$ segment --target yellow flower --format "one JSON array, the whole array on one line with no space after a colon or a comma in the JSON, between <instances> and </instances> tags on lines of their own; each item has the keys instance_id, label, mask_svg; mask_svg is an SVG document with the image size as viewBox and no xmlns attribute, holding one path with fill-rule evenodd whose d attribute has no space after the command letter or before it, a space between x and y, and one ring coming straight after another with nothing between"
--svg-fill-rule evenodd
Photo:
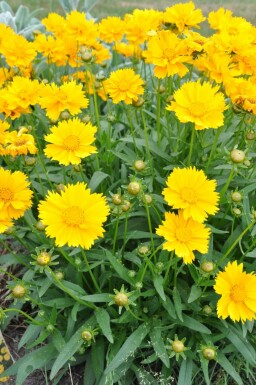
<instances>
[{"instance_id":1,"label":"yellow flower","mask_svg":"<svg viewBox=\"0 0 256 385\"><path fill-rule=\"evenodd\" d=\"M115 104L120 103L118 102L123 101L127 104L131 104L133 100L136 101L138 100L138 95L143 94L144 90L142 86L144 82L139 75L135 74L134 70L130 68L126 69L122 69L112 72L109 78L105 83L106 91L112 99Z\"/></svg>"},{"instance_id":2,"label":"yellow flower","mask_svg":"<svg viewBox=\"0 0 256 385\"><path fill-rule=\"evenodd\" d=\"M106 220L110 210L106 202L106 198L101 194L95 193L91 194L89 189L86 188L86 184L82 183L78 183L74 185L65 186L64 190L60 193L49 192L45 200L39 204L39 218L46 227L46 233L48 237L55 238L56 245L61 246L67 244L74 247L81 246L82 248L89 249L97 238L102 237L104 232L102 225Z\"/></svg>"},{"instance_id":3,"label":"yellow flower","mask_svg":"<svg viewBox=\"0 0 256 385\"><path fill-rule=\"evenodd\" d=\"M116 43L113 48L116 51L120 54L126 57L130 57L141 58L142 56L142 50L139 45L130 45L123 42L119 43Z\"/></svg>"},{"instance_id":4,"label":"yellow flower","mask_svg":"<svg viewBox=\"0 0 256 385\"><path fill-rule=\"evenodd\" d=\"M175 168L168 178L167 181L167 186L163 191L163 195L168 204L175 209L183 209L183 215L185 219L192 217L195 221L204 222L209 214L215 214L218 210L218 206L219 194L215 191L216 187L216 180L208 180L202 169L197 171L195 167L190 167L188 168Z\"/></svg>"},{"instance_id":5,"label":"yellow flower","mask_svg":"<svg viewBox=\"0 0 256 385\"><path fill-rule=\"evenodd\" d=\"M184 40L180 39L173 33L167 30L168 31L159 31L157 35L153 36L148 43L148 50L144 51L143 55L145 58L146 63L150 63L155 65L154 71L154 75L158 78L163 78L168 76L172 76L178 74L181 78L188 72L188 68L185 66L184 62L188 62L190 58L187 53L188 53L187 47Z\"/></svg>"},{"instance_id":6,"label":"yellow flower","mask_svg":"<svg viewBox=\"0 0 256 385\"><path fill-rule=\"evenodd\" d=\"M67 110L73 115L75 115L81 112L81 108L87 108L89 101L85 96L81 84L76 84L74 80L70 82L66 82L59 87L55 83L45 85L42 89L39 102L42 108L46 108L46 114L50 119L57 120L59 116L62 111Z\"/></svg>"},{"instance_id":7,"label":"yellow flower","mask_svg":"<svg viewBox=\"0 0 256 385\"><path fill-rule=\"evenodd\" d=\"M256 277L254 273L249 273L243 272L243 264L237 264L237 261L229 262L226 267L224 272L219 272L216 278L214 289L216 293L222 295L217 304L217 313L219 318L225 319L229 316L234 321L240 321L244 322L247 320L251 320L255 319L256 309L256 293L255 289L256 285Z\"/></svg>"},{"instance_id":8,"label":"yellow flower","mask_svg":"<svg viewBox=\"0 0 256 385\"><path fill-rule=\"evenodd\" d=\"M201 84L199 80L196 82L188 82L183 84L174 94L175 101L165 108L170 111L174 111L180 122L184 123L191 122L195 124L195 130L201 130L209 128L217 128L223 125L224 117L224 110L227 108L225 104L224 95L220 92L218 92L219 88L218 86L214 87L208 82Z\"/></svg>"},{"instance_id":9,"label":"yellow flower","mask_svg":"<svg viewBox=\"0 0 256 385\"><path fill-rule=\"evenodd\" d=\"M27 209L31 207L32 204L31 200L32 192L29 188L29 182L26 181L26 175L20 171L16 171L12 173L8 170L3 169L5 168L0 168L0 219L5 220L16 219L22 216Z\"/></svg>"},{"instance_id":10,"label":"yellow flower","mask_svg":"<svg viewBox=\"0 0 256 385\"><path fill-rule=\"evenodd\" d=\"M56 13L49 13L47 17L47 18L42 19L42 23L46 28L46 30L53 33L54 35L59 37L64 35L65 34L66 28L66 22L64 18Z\"/></svg>"},{"instance_id":11,"label":"yellow flower","mask_svg":"<svg viewBox=\"0 0 256 385\"><path fill-rule=\"evenodd\" d=\"M10 126L6 121L1 121L0 119L0 155L5 155L5 147L6 139L8 135L9 131L8 130Z\"/></svg>"},{"instance_id":12,"label":"yellow flower","mask_svg":"<svg viewBox=\"0 0 256 385\"><path fill-rule=\"evenodd\" d=\"M164 16L164 23L175 25L179 32L183 32L186 29L194 27L199 28L198 24L205 20L200 9L195 9L195 6L193 2L189 2L184 4L180 3L166 9Z\"/></svg>"},{"instance_id":13,"label":"yellow flower","mask_svg":"<svg viewBox=\"0 0 256 385\"><path fill-rule=\"evenodd\" d=\"M100 23L99 24L99 35L100 39L101 39L108 43L117 42L121 40L123 36L124 30L125 25L123 19L122 21L120 17L110 16L109 17L102 19Z\"/></svg>"},{"instance_id":14,"label":"yellow flower","mask_svg":"<svg viewBox=\"0 0 256 385\"><path fill-rule=\"evenodd\" d=\"M6 154L9 155L16 157L14 156L20 155L35 154L37 153L37 148L35 144L35 141L33 136L29 134L27 134L28 130L24 127L18 131L13 131L9 133L6 139L6 143L7 145L5 149Z\"/></svg>"},{"instance_id":15,"label":"yellow flower","mask_svg":"<svg viewBox=\"0 0 256 385\"><path fill-rule=\"evenodd\" d=\"M11 219L2 219L0 216L0 234L4 232L9 228L13 226L13 221L12 223ZM1 212L0 214L1 216Z\"/></svg>"},{"instance_id":16,"label":"yellow flower","mask_svg":"<svg viewBox=\"0 0 256 385\"><path fill-rule=\"evenodd\" d=\"M50 143L46 145L44 152L47 157L57 161L61 164L65 165L82 163L80 160L96 152L96 147L90 145L95 141L94 135L98 129L90 123L85 124L77 118L75 118L60 122L58 125L51 128L51 133L45 136L45 140Z\"/></svg>"},{"instance_id":17,"label":"yellow flower","mask_svg":"<svg viewBox=\"0 0 256 385\"><path fill-rule=\"evenodd\" d=\"M180 258L183 258L183 262L186 264L190 264L195 258L193 251L196 250L203 254L208 253L208 242L210 234L210 230L203 224L193 220L192 218L186 219L184 217L182 211L179 211L178 215L170 212L165 212L165 219L156 231L156 235L157 234L164 237L166 241L163 245L163 249L170 251L174 250L176 255Z\"/></svg>"},{"instance_id":18,"label":"yellow flower","mask_svg":"<svg viewBox=\"0 0 256 385\"><path fill-rule=\"evenodd\" d=\"M27 41L23 36L13 33L6 38L2 40L0 51L4 56L8 65L11 67L16 67L21 68L30 66L30 65L36 56L36 52L33 46L33 43Z\"/></svg>"}]
</instances>

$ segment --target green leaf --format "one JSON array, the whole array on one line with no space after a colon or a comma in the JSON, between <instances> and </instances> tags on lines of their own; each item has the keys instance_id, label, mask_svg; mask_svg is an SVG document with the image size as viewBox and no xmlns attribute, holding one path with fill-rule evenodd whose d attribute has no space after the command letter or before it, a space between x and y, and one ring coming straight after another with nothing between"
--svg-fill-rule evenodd
<instances>
[{"instance_id":1,"label":"green leaf","mask_svg":"<svg viewBox=\"0 0 256 385\"><path fill-rule=\"evenodd\" d=\"M106 351L105 353L104 339L101 335L98 339L97 337L97 343L96 343L92 345L92 355L91 353L92 359L92 364L94 373L97 381L99 380L103 373L105 362Z\"/></svg>"},{"instance_id":2,"label":"green leaf","mask_svg":"<svg viewBox=\"0 0 256 385\"><path fill-rule=\"evenodd\" d=\"M255 366L256 360L255 362L256 356L256 355L255 351L246 339L243 336L241 331L239 336L237 329L230 327L228 332L227 337L232 343L236 348L239 353L244 357L245 361L252 365L253 366ZM250 349L251 346L251 351Z\"/></svg>"},{"instance_id":3,"label":"green leaf","mask_svg":"<svg viewBox=\"0 0 256 385\"><path fill-rule=\"evenodd\" d=\"M83 381L84 379L84 385L95 385L96 378L94 373L92 365L92 361L91 354L88 354L88 358L86 359L86 363L84 371L84 376Z\"/></svg>"},{"instance_id":4,"label":"green leaf","mask_svg":"<svg viewBox=\"0 0 256 385\"><path fill-rule=\"evenodd\" d=\"M16 385L22 385L29 374L36 370L36 369L43 368L46 364L50 362L56 354L56 348L51 344L42 347L38 349L33 351L20 359L7 369L4 374L5 376L16 375Z\"/></svg>"},{"instance_id":5,"label":"green leaf","mask_svg":"<svg viewBox=\"0 0 256 385\"><path fill-rule=\"evenodd\" d=\"M191 289L191 291L188 299L188 303L191 303L198 299L201 295L202 291L201 288L195 285L193 285Z\"/></svg>"},{"instance_id":6,"label":"green leaf","mask_svg":"<svg viewBox=\"0 0 256 385\"><path fill-rule=\"evenodd\" d=\"M104 293L100 293L102 294L94 294L81 297L81 299L85 301L94 303L103 302L110 302L110 294Z\"/></svg>"},{"instance_id":7,"label":"green leaf","mask_svg":"<svg viewBox=\"0 0 256 385\"><path fill-rule=\"evenodd\" d=\"M165 308L169 315L172 319L177 319L177 318L174 305L171 300L167 297L166 296L166 301L164 302L162 302L163 307Z\"/></svg>"},{"instance_id":8,"label":"green leaf","mask_svg":"<svg viewBox=\"0 0 256 385\"><path fill-rule=\"evenodd\" d=\"M106 251L106 255L111 264L114 269L118 274L118 276L128 283L132 284L132 282L128 274L128 271L115 256L111 255L113 254L107 250Z\"/></svg>"},{"instance_id":9,"label":"green leaf","mask_svg":"<svg viewBox=\"0 0 256 385\"><path fill-rule=\"evenodd\" d=\"M52 380L58 372L67 362L76 352L82 345L83 343L81 336L82 331L87 328L90 327L94 326L95 322L95 318L93 315L85 324L80 327L66 344L58 356L53 365L52 368L50 375L50 379Z\"/></svg>"},{"instance_id":10,"label":"green leaf","mask_svg":"<svg viewBox=\"0 0 256 385\"><path fill-rule=\"evenodd\" d=\"M187 314L183 314L183 322L182 324L190 329L201 332L201 333L210 334L211 334L211 330L209 329L204 325L195 319L186 315Z\"/></svg>"},{"instance_id":11,"label":"green leaf","mask_svg":"<svg viewBox=\"0 0 256 385\"><path fill-rule=\"evenodd\" d=\"M218 362L227 373L235 380L237 385L242 385L244 384L240 376L233 366L223 353L219 352L218 352L217 356L217 360Z\"/></svg>"},{"instance_id":12,"label":"green leaf","mask_svg":"<svg viewBox=\"0 0 256 385\"><path fill-rule=\"evenodd\" d=\"M105 375L116 369L130 356L134 353L137 348L141 345L141 343L148 333L150 329L150 324L146 323L143 323L128 337L118 352L108 366L105 371Z\"/></svg>"},{"instance_id":13,"label":"green leaf","mask_svg":"<svg viewBox=\"0 0 256 385\"><path fill-rule=\"evenodd\" d=\"M111 343L113 343L113 337L112 332L110 326L110 317L108 313L105 309L101 309L96 311L95 312L96 319L104 335L108 340Z\"/></svg>"},{"instance_id":14,"label":"green leaf","mask_svg":"<svg viewBox=\"0 0 256 385\"><path fill-rule=\"evenodd\" d=\"M201 364L201 365L203 372L205 381L205 385L211 385L210 383L208 367L209 363L209 361L208 361L202 357L200 358Z\"/></svg>"},{"instance_id":15,"label":"green leaf","mask_svg":"<svg viewBox=\"0 0 256 385\"><path fill-rule=\"evenodd\" d=\"M95 171L88 185L92 192L94 192L104 179L105 179L110 176L109 175L101 171Z\"/></svg>"},{"instance_id":16,"label":"green leaf","mask_svg":"<svg viewBox=\"0 0 256 385\"><path fill-rule=\"evenodd\" d=\"M179 374L178 381L177 385L191 385L192 383L192 360L189 358L185 359L187 360L183 360L181 365L180 368Z\"/></svg>"},{"instance_id":17,"label":"green leaf","mask_svg":"<svg viewBox=\"0 0 256 385\"><path fill-rule=\"evenodd\" d=\"M170 366L170 361L164 344L161 333L161 329L158 327L156 327L152 329L149 334L153 347L156 353L156 354L168 369Z\"/></svg>"},{"instance_id":18,"label":"green leaf","mask_svg":"<svg viewBox=\"0 0 256 385\"><path fill-rule=\"evenodd\" d=\"M157 275L154 279L153 281L154 285L155 288L157 292L163 301L166 301L166 297L164 292L163 283L164 285L164 280L162 276L161 275Z\"/></svg>"},{"instance_id":19,"label":"green leaf","mask_svg":"<svg viewBox=\"0 0 256 385\"><path fill-rule=\"evenodd\" d=\"M177 287L174 287L173 292L173 297L175 309L178 317L181 321L183 321L182 308L181 298L179 293Z\"/></svg>"}]
</instances>

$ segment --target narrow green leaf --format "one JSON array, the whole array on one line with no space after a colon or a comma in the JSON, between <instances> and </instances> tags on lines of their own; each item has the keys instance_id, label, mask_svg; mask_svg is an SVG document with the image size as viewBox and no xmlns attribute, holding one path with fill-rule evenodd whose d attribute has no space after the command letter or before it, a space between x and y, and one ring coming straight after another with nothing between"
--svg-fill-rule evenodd
<instances>
[{"instance_id":1,"label":"narrow green leaf","mask_svg":"<svg viewBox=\"0 0 256 385\"><path fill-rule=\"evenodd\" d=\"M141 343L148 333L150 329L150 325L147 323L143 323L128 337L116 355L105 370L105 374L107 374L112 371L119 367L128 357L134 353L137 348L141 345Z\"/></svg>"},{"instance_id":2,"label":"narrow green leaf","mask_svg":"<svg viewBox=\"0 0 256 385\"><path fill-rule=\"evenodd\" d=\"M203 372L205 381L205 385L211 385L210 383L208 367L209 363L209 361L205 360L203 357L199 360L201 361L201 365Z\"/></svg>"},{"instance_id":3,"label":"narrow green leaf","mask_svg":"<svg viewBox=\"0 0 256 385\"><path fill-rule=\"evenodd\" d=\"M83 343L83 341L81 337L81 334L84 329L88 327L93 327L95 323L95 319L93 315L87 322L79 328L77 329L75 333L71 338L66 344L63 349L57 357L52 367L52 369L50 375L50 379L52 380L58 372L67 362L75 353L81 346Z\"/></svg>"},{"instance_id":4,"label":"narrow green leaf","mask_svg":"<svg viewBox=\"0 0 256 385\"><path fill-rule=\"evenodd\" d=\"M201 295L202 291L201 288L195 285L193 285L191 289L190 294L188 299L188 303L191 303L198 299Z\"/></svg>"},{"instance_id":5,"label":"narrow green leaf","mask_svg":"<svg viewBox=\"0 0 256 385\"><path fill-rule=\"evenodd\" d=\"M154 285L155 288L157 292L163 301L166 301L166 297L164 292L163 283L164 285L164 280L162 276L161 275L157 275L154 279L153 281Z\"/></svg>"},{"instance_id":6,"label":"narrow green leaf","mask_svg":"<svg viewBox=\"0 0 256 385\"><path fill-rule=\"evenodd\" d=\"M176 385L191 385L192 383L192 360L189 358L185 359L187 360L183 360L181 365L180 368L178 380L178 384Z\"/></svg>"},{"instance_id":7,"label":"narrow green leaf","mask_svg":"<svg viewBox=\"0 0 256 385\"><path fill-rule=\"evenodd\" d=\"M183 314L183 321L182 325L183 325L189 328L190 329L201 332L201 333L210 334L211 334L211 330L201 323L195 319L186 315L187 314Z\"/></svg>"},{"instance_id":8,"label":"narrow green leaf","mask_svg":"<svg viewBox=\"0 0 256 385\"><path fill-rule=\"evenodd\" d=\"M227 373L235 380L237 385L242 385L244 384L240 376L234 367L222 352L218 352L217 356L217 360L218 362Z\"/></svg>"},{"instance_id":9,"label":"narrow green leaf","mask_svg":"<svg viewBox=\"0 0 256 385\"><path fill-rule=\"evenodd\" d=\"M182 308L182 304L180 295L177 288L175 287L173 290L173 297L175 309L178 317L181 321L183 321Z\"/></svg>"},{"instance_id":10,"label":"narrow green leaf","mask_svg":"<svg viewBox=\"0 0 256 385\"><path fill-rule=\"evenodd\" d=\"M81 299L85 301L94 303L103 302L110 302L110 294L104 293L100 293L102 294L94 294L81 297Z\"/></svg>"},{"instance_id":11,"label":"narrow green leaf","mask_svg":"<svg viewBox=\"0 0 256 385\"><path fill-rule=\"evenodd\" d=\"M163 307L165 308L169 315L172 319L177 319L177 318L174 305L172 301L167 297L166 296L166 301L164 302L162 302Z\"/></svg>"},{"instance_id":12,"label":"narrow green leaf","mask_svg":"<svg viewBox=\"0 0 256 385\"><path fill-rule=\"evenodd\" d=\"M162 337L161 333L161 329L158 327L156 327L152 329L149 334L153 347L156 353L156 354L168 369L170 366L170 362L169 357L166 350Z\"/></svg>"},{"instance_id":13,"label":"narrow green leaf","mask_svg":"<svg viewBox=\"0 0 256 385\"><path fill-rule=\"evenodd\" d=\"M92 351L91 355L92 359L92 364L93 370L97 381L98 383L98 381L102 375L104 370L106 352L105 351L104 339L101 335L98 339L97 337L97 343L92 345Z\"/></svg>"},{"instance_id":14,"label":"narrow green leaf","mask_svg":"<svg viewBox=\"0 0 256 385\"><path fill-rule=\"evenodd\" d=\"M110 176L109 175L101 171L95 171L88 185L92 192L94 192L104 179L105 179Z\"/></svg>"},{"instance_id":15,"label":"narrow green leaf","mask_svg":"<svg viewBox=\"0 0 256 385\"><path fill-rule=\"evenodd\" d=\"M132 284L132 282L128 274L128 271L115 256L111 255L113 254L107 250L106 251L106 255L112 266L118 274L118 276L127 282L131 284Z\"/></svg>"},{"instance_id":16,"label":"narrow green leaf","mask_svg":"<svg viewBox=\"0 0 256 385\"><path fill-rule=\"evenodd\" d=\"M104 335L108 340L111 343L113 343L113 337L112 332L110 326L110 317L108 313L105 309L101 309L96 311L95 312L96 319Z\"/></svg>"}]
</instances>

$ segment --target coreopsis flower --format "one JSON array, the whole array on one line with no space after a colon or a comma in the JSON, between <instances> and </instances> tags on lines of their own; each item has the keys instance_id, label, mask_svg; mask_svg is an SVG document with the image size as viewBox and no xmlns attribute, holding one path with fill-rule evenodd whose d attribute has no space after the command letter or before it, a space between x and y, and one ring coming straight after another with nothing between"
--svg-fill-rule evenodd
<instances>
[{"instance_id":1,"label":"coreopsis flower","mask_svg":"<svg viewBox=\"0 0 256 385\"><path fill-rule=\"evenodd\" d=\"M57 161L61 164L65 165L74 164L80 164L82 159L96 152L96 147L92 145L95 139L94 135L98 129L90 123L85 124L77 118L75 118L60 122L57 126L52 126L50 134L46 135L45 140L50 143L46 145L44 152L47 157Z\"/></svg>"},{"instance_id":2,"label":"coreopsis flower","mask_svg":"<svg viewBox=\"0 0 256 385\"><path fill-rule=\"evenodd\" d=\"M163 250L174 251L178 258L183 258L183 262L186 264L192 263L195 258L194 251L198 251L203 254L208 253L208 245L209 241L210 231L205 225L196 221L191 218L185 219L181 210L177 215L175 213L167 212L165 214L165 219L162 224L157 228L156 233L160 236L164 237L165 241L166 241L163 245Z\"/></svg>"},{"instance_id":3,"label":"coreopsis flower","mask_svg":"<svg viewBox=\"0 0 256 385\"><path fill-rule=\"evenodd\" d=\"M30 208L32 204L31 198L32 196L32 192L29 188L30 183L26 179L26 175L20 171L16 171L12 173L8 170L3 169L5 168L0 168L0 219L9 221L8 220L20 218L26 210Z\"/></svg>"},{"instance_id":4,"label":"coreopsis flower","mask_svg":"<svg viewBox=\"0 0 256 385\"><path fill-rule=\"evenodd\" d=\"M125 25L123 20L119 17L113 16L109 16L106 18L102 19L98 26L99 32L99 38L104 41L108 43L118 42L123 39L122 38L124 33L124 29Z\"/></svg>"},{"instance_id":5,"label":"coreopsis flower","mask_svg":"<svg viewBox=\"0 0 256 385\"><path fill-rule=\"evenodd\" d=\"M182 212L185 219L192 217L194 221L204 222L209 214L214 215L218 210L218 205L219 195L216 191L216 180L208 180L203 170L198 170L194 167L190 167L188 168L175 168L168 178L167 181L167 186L163 191L163 195L168 204L175 209L182 209Z\"/></svg>"},{"instance_id":6,"label":"coreopsis flower","mask_svg":"<svg viewBox=\"0 0 256 385\"><path fill-rule=\"evenodd\" d=\"M71 36L75 37L75 38L79 44L83 44L89 46L91 46L96 43L98 36L98 28L96 24L93 19L89 20L86 19L86 14L75 10L66 15L66 28L65 33Z\"/></svg>"},{"instance_id":7,"label":"coreopsis flower","mask_svg":"<svg viewBox=\"0 0 256 385\"><path fill-rule=\"evenodd\" d=\"M39 218L46 227L46 235L55 239L56 246L62 246L66 244L74 247L81 246L82 248L89 249L96 239L103 236L104 232L103 224L106 220L110 210L107 204L106 199L102 194L95 193L91 194L89 189L86 188L86 184L78 182L74 185L68 184L60 194L53 192L49 192L45 200L39 204Z\"/></svg>"},{"instance_id":8,"label":"coreopsis flower","mask_svg":"<svg viewBox=\"0 0 256 385\"><path fill-rule=\"evenodd\" d=\"M224 96L219 90L219 86L212 86L208 81L201 84L199 80L196 82L188 82L183 84L174 94L174 100L166 109L170 111L174 111L180 122L184 123L191 122L195 124L195 130L201 130L209 128L217 128L223 125L224 119L224 111L226 108Z\"/></svg>"},{"instance_id":9,"label":"coreopsis flower","mask_svg":"<svg viewBox=\"0 0 256 385\"><path fill-rule=\"evenodd\" d=\"M58 14L56 13L49 13L47 17L42 19L42 24L47 28L45 29L49 32L52 32L55 36L59 37L63 36L64 33L65 35L66 27L66 22L64 18Z\"/></svg>"},{"instance_id":10,"label":"coreopsis flower","mask_svg":"<svg viewBox=\"0 0 256 385\"><path fill-rule=\"evenodd\" d=\"M256 114L256 83L254 84L251 79L239 78L233 78L225 82L225 86L227 95L231 98L232 103L240 108L252 113Z\"/></svg>"},{"instance_id":11,"label":"coreopsis flower","mask_svg":"<svg viewBox=\"0 0 256 385\"><path fill-rule=\"evenodd\" d=\"M158 31L158 34L154 36L149 40L148 45L148 49L142 53L146 63L155 64L154 75L158 78L163 78L168 76L172 76L178 74L181 78L188 72L188 68L186 67L184 63L188 62L190 58L185 41L186 40L179 39L175 34L168 30Z\"/></svg>"},{"instance_id":12,"label":"coreopsis flower","mask_svg":"<svg viewBox=\"0 0 256 385\"><path fill-rule=\"evenodd\" d=\"M115 71L111 73L110 77L105 82L106 91L112 99L115 104L120 103L118 102L123 101L127 104L131 104L133 100L134 101L138 101L138 96L144 93L143 84L144 83L140 75L136 74L133 69L129 68L127 69L120 69Z\"/></svg>"},{"instance_id":13,"label":"coreopsis flower","mask_svg":"<svg viewBox=\"0 0 256 385\"><path fill-rule=\"evenodd\" d=\"M6 139L6 144L5 153L8 155L14 156L20 155L35 154L37 153L37 149L33 135L26 133L29 131L28 130L25 126L18 131L10 131Z\"/></svg>"},{"instance_id":14,"label":"coreopsis flower","mask_svg":"<svg viewBox=\"0 0 256 385\"><path fill-rule=\"evenodd\" d=\"M256 318L256 293L255 289L256 285L256 277L254 273L247 273L243 271L243 264L238 264L236 260L235 262L229 262L225 268L224 272L219 272L216 278L214 289L216 293L222 295L217 304L217 314L219 318L225 319L229 317L234 321L242 321L243 323L247 320L252 320Z\"/></svg>"},{"instance_id":15,"label":"coreopsis flower","mask_svg":"<svg viewBox=\"0 0 256 385\"><path fill-rule=\"evenodd\" d=\"M87 108L89 101L85 96L81 84L76 84L74 80L70 82L66 82L59 87L55 83L47 84L42 88L39 103L42 108L46 109L46 114L49 118L53 120L57 120L61 112L68 110L73 116L81 112L81 108Z\"/></svg>"},{"instance_id":16,"label":"coreopsis flower","mask_svg":"<svg viewBox=\"0 0 256 385\"><path fill-rule=\"evenodd\" d=\"M211 11L208 16L208 21L210 25L211 29L218 30L219 30L223 29L224 25L232 18L232 11L230 10L225 9L222 7L215 11Z\"/></svg>"},{"instance_id":17,"label":"coreopsis flower","mask_svg":"<svg viewBox=\"0 0 256 385\"><path fill-rule=\"evenodd\" d=\"M123 42L119 42L121 43L116 43L113 48L115 51L124 56L127 57L141 58L142 56L142 52L143 52L139 45L133 45L127 44Z\"/></svg>"},{"instance_id":18,"label":"coreopsis flower","mask_svg":"<svg viewBox=\"0 0 256 385\"><path fill-rule=\"evenodd\" d=\"M40 34L36 36L36 37L33 44L36 51L42 53L42 55L46 58L49 63L54 63L59 66L63 66L67 64L68 58L66 54L65 49L64 41L60 38L56 38L52 36L47 36L44 34Z\"/></svg>"},{"instance_id":19,"label":"coreopsis flower","mask_svg":"<svg viewBox=\"0 0 256 385\"><path fill-rule=\"evenodd\" d=\"M184 30L192 28L201 28L197 25L204 21L205 17L204 18L201 9L195 9L194 3L190 1L190 2L183 4L182 3L176 4L171 7L167 8L163 16L164 20L164 23L173 25L177 28L179 33L182 33Z\"/></svg>"},{"instance_id":20,"label":"coreopsis flower","mask_svg":"<svg viewBox=\"0 0 256 385\"><path fill-rule=\"evenodd\" d=\"M8 39L3 39L1 44L0 51L5 58L7 63L10 67L16 67L21 68L30 66L32 62L36 56L36 52L33 46L33 43L27 41L23 36L15 34L11 34L11 40L7 38Z\"/></svg>"}]
</instances>

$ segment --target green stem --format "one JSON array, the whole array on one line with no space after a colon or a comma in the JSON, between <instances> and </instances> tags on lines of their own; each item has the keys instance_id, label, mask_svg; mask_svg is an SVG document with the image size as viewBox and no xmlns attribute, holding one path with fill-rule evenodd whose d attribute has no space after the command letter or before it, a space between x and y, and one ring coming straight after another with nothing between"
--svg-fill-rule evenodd
<instances>
[{"instance_id":1,"label":"green stem","mask_svg":"<svg viewBox=\"0 0 256 385\"><path fill-rule=\"evenodd\" d=\"M154 270L152 266L151 267L151 263L150 259L162 248L162 244L150 255L149 259L148 257L144 257L146 260L147 261L141 276L140 281L143 282L144 277L147 270L147 269L149 265L153 274L154 272Z\"/></svg>"},{"instance_id":2,"label":"green stem","mask_svg":"<svg viewBox=\"0 0 256 385\"><path fill-rule=\"evenodd\" d=\"M232 180L234 175L235 169L234 167L233 167L228 178L226 183L220 192L220 201L222 200Z\"/></svg>"},{"instance_id":3,"label":"green stem","mask_svg":"<svg viewBox=\"0 0 256 385\"><path fill-rule=\"evenodd\" d=\"M152 226L150 214L147 202L145 198L145 196L143 193L143 202L144 200L147 215L148 225L150 233L150 236L153 253L155 251L155 247L154 242ZM156 257L154 253L154 260L156 264Z\"/></svg>"},{"instance_id":4,"label":"green stem","mask_svg":"<svg viewBox=\"0 0 256 385\"><path fill-rule=\"evenodd\" d=\"M141 115L143 124L144 132L146 147L148 161L150 166L151 174L154 180L154 172L153 165L152 161L153 157L151 157L149 145L149 143L147 129L145 117L143 109L141 109Z\"/></svg>"},{"instance_id":5,"label":"green stem","mask_svg":"<svg viewBox=\"0 0 256 385\"><path fill-rule=\"evenodd\" d=\"M216 149L219 137L221 133L222 129L223 128L219 128L215 136L214 141L212 145L210 154L208 160L206 167L206 171L205 169L206 174L207 174L209 166L210 166L213 155L214 154L215 154Z\"/></svg>"},{"instance_id":6,"label":"green stem","mask_svg":"<svg viewBox=\"0 0 256 385\"><path fill-rule=\"evenodd\" d=\"M159 90L161 84L161 80L158 80L158 86L156 98L157 98L157 109L156 113L157 117L156 124L157 122L157 130L158 144L160 144L161 138L161 133L160 129L161 127L160 123L161 109L161 96Z\"/></svg>"},{"instance_id":7,"label":"green stem","mask_svg":"<svg viewBox=\"0 0 256 385\"><path fill-rule=\"evenodd\" d=\"M193 149L194 140L195 136L195 130L193 127L192 130L190 145L188 159L188 164L186 165L190 166L191 162L192 153Z\"/></svg>"},{"instance_id":8,"label":"green stem","mask_svg":"<svg viewBox=\"0 0 256 385\"><path fill-rule=\"evenodd\" d=\"M84 249L81 248L81 252L83 256L85 263L89 273L94 285L96 290L100 293L101 293L101 289L100 289L93 273L91 269L87 258L85 253Z\"/></svg>"},{"instance_id":9,"label":"green stem","mask_svg":"<svg viewBox=\"0 0 256 385\"><path fill-rule=\"evenodd\" d=\"M134 132L133 128L133 124L131 116L129 107L127 106L126 108L125 106L127 118L129 123L130 131L131 133L134 146L134 151L135 149L136 156L138 156L138 152L136 144Z\"/></svg>"},{"instance_id":10,"label":"green stem","mask_svg":"<svg viewBox=\"0 0 256 385\"><path fill-rule=\"evenodd\" d=\"M49 266L45 268L49 273L52 276L59 286L63 291L77 302L86 306L92 309L96 310L97 308L95 305L89 302L84 301L79 298L68 290L64 284L58 279L55 273L51 270Z\"/></svg>"},{"instance_id":11,"label":"green stem","mask_svg":"<svg viewBox=\"0 0 256 385\"><path fill-rule=\"evenodd\" d=\"M124 257L124 254L126 242L127 233L128 225L128 216L129 215L125 214L125 218L124 231L123 249L122 250L122 257Z\"/></svg>"},{"instance_id":12,"label":"green stem","mask_svg":"<svg viewBox=\"0 0 256 385\"><path fill-rule=\"evenodd\" d=\"M166 271L164 278L164 285L166 284L170 270L170 267L171 269L174 253L174 251L172 251L170 257L168 265Z\"/></svg>"},{"instance_id":13,"label":"green stem","mask_svg":"<svg viewBox=\"0 0 256 385\"><path fill-rule=\"evenodd\" d=\"M220 261L220 265L223 262L236 246L238 242L242 239L245 234L250 230L253 225L255 225L255 222L251 222L246 228L237 238L232 244L231 246L223 256Z\"/></svg>"},{"instance_id":14,"label":"green stem","mask_svg":"<svg viewBox=\"0 0 256 385\"><path fill-rule=\"evenodd\" d=\"M45 323L42 323L35 320L27 314L21 310L19 309L11 308L10 308L3 310L4 313L11 312L16 312L21 314L25 317L30 320L33 324L41 326L45 326Z\"/></svg>"},{"instance_id":15,"label":"green stem","mask_svg":"<svg viewBox=\"0 0 256 385\"><path fill-rule=\"evenodd\" d=\"M113 242L112 254L114 255L115 253L115 249L116 245L117 235L119 224L119 215L117 215L115 227Z\"/></svg>"}]
</instances>

